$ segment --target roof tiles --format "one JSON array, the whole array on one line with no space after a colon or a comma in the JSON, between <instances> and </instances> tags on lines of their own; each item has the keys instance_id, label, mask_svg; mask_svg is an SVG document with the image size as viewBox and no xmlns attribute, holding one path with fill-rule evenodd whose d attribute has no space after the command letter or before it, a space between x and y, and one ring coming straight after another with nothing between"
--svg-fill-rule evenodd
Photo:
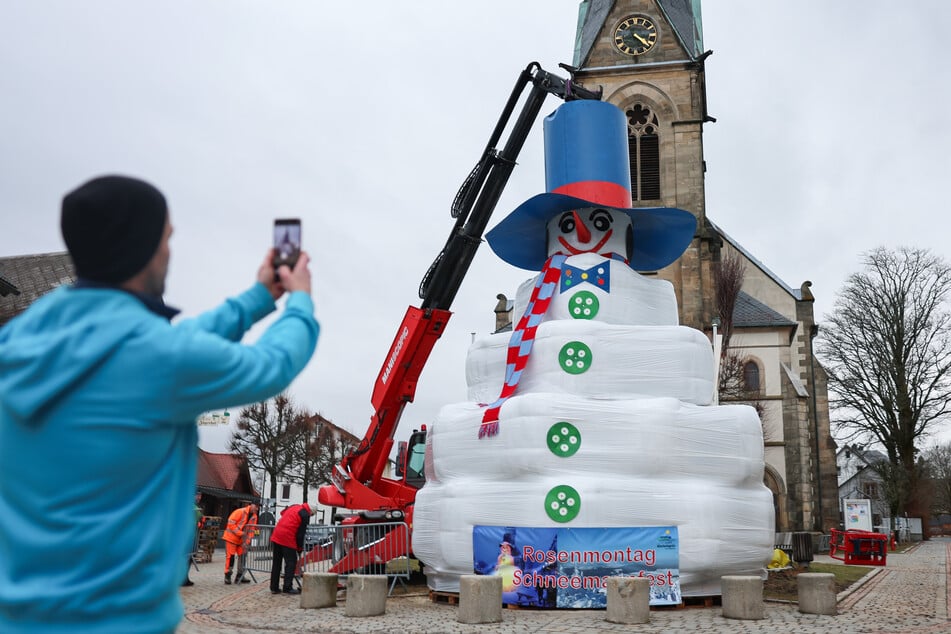
<instances>
[{"instance_id":1,"label":"roof tiles","mask_svg":"<svg viewBox=\"0 0 951 634\"><path fill-rule=\"evenodd\" d=\"M29 307L35 300L59 286L66 284L72 284L75 280L75 274L71 259L66 252L51 253L6 257L0 257L0 286L6 291L0 294L0 327Z\"/></svg>"}]
</instances>

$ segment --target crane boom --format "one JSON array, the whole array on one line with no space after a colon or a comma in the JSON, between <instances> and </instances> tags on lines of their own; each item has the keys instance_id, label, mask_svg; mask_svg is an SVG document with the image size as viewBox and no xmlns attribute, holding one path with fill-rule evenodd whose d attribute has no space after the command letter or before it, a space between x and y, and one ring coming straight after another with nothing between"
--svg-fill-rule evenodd
<instances>
[{"instance_id":1,"label":"crane boom","mask_svg":"<svg viewBox=\"0 0 951 634\"><path fill-rule=\"evenodd\" d=\"M318 499L322 504L371 512L363 517L367 522L411 518L417 488L404 479L398 480L382 476L393 445L393 437L405 406L414 399L417 382L435 344L444 331L451 315L449 309L471 264L491 216L514 168L518 156L547 95L553 94L563 99L600 99L602 93L588 90L568 80L544 71L537 62L531 62L520 74L480 159L463 184L453 202L451 216L456 219L445 245L425 275L419 289L420 306L408 308L375 382L371 399L373 411L368 429L360 444L343 459L332 474L333 484L319 488ZM528 84L531 89L502 149L496 148ZM575 69L561 64L572 75Z\"/></svg>"}]
</instances>

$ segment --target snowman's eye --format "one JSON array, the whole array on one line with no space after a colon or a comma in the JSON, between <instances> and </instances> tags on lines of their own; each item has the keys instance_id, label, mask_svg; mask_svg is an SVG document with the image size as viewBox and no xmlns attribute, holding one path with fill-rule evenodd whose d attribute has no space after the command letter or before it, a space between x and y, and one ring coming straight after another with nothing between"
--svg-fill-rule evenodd
<instances>
[{"instance_id":1,"label":"snowman's eye","mask_svg":"<svg viewBox=\"0 0 951 634\"><path fill-rule=\"evenodd\" d=\"M603 232L609 229L613 221L613 216L606 209L595 209L590 216L591 224L596 230Z\"/></svg>"},{"instance_id":2,"label":"snowman's eye","mask_svg":"<svg viewBox=\"0 0 951 634\"><path fill-rule=\"evenodd\" d=\"M561 217L559 221L559 228L562 233L567 234L573 232L575 228L575 221L573 212L565 212Z\"/></svg>"}]
</instances>

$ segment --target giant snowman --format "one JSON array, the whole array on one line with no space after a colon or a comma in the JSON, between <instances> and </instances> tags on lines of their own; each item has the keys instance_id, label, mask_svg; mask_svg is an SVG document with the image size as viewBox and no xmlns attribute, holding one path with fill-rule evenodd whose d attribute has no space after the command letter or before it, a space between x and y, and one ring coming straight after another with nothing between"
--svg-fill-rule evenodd
<instances>
[{"instance_id":1,"label":"giant snowman","mask_svg":"<svg viewBox=\"0 0 951 634\"><path fill-rule=\"evenodd\" d=\"M672 284L635 272L659 270L679 257L691 241L697 223L691 213L672 208L631 209L626 126L623 113L610 103L574 100L561 106L544 121L547 191L525 202L486 236L495 253L510 264L541 273L518 288L514 308L518 322L512 333L491 334L473 342L465 364L469 401L444 406L427 432L426 484L416 495L412 548L426 567L428 585L436 591L458 592L460 575L474 573L473 536L475 527L505 527L504 552L511 551L508 536L521 528L675 527L679 538L679 580L682 596L719 595L722 574L760 574L773 551L772 493L763 485L763 439L760 421L752 407L737 405L714 406L714 363L710 342L700 331L680 325Z\"/></svg>"}]
</instances>

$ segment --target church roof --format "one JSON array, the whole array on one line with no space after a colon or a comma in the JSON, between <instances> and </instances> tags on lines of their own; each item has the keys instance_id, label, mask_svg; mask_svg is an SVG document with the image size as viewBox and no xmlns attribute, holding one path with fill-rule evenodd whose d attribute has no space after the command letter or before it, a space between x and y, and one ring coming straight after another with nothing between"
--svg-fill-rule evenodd
<instances>
[{"instance_id":1,"label":"church roof","mask_svg":"<svg viewBox=\"0 0 951 634\"><path fill-rule=\"evenodd\" d=\"M790 320L786 317L740 290L735 304L733 314L733 327L751 328L756 327L793 327L797 326L796 322Z\"/></svg>"},{"instance_id":2,"label":"church roof","mask_svg":"<svg viewBox=\"0 0 951 634\"><path fill-rule=\"evenodd\" d=\"M658 6L672 27L675 35L692 60L696 60L703 52L700 0L656 0ZM580 5L573 65L577 67L583 66L601 31L609 14L614 7L616 0L583 0Z\"/></svg>"},{"instance_id":3,"label":"church roof","mask_svg":"<svg viewBox=\"0 0 951 634\"><path fill-rule=\"evenodd\" d=\"M671 24L680 42L692 59L697 59L703 52L702 26L700 0L658 0L658 5Z\"/></svg>"},{"instance_id":4,"label":"church roof","mask_svg":"<svg viewBox=\"0 0 951 634\"><path fill-rule=\"evenodd\" d=\"M775 282L778 285L798 301L803 301L802 288L794 290L784 281L767 267L747 250L743 246L714 223L707 216L707 221L717 233L733 247L747 258L752 263Z\"/></svg>"}]
</instances>

